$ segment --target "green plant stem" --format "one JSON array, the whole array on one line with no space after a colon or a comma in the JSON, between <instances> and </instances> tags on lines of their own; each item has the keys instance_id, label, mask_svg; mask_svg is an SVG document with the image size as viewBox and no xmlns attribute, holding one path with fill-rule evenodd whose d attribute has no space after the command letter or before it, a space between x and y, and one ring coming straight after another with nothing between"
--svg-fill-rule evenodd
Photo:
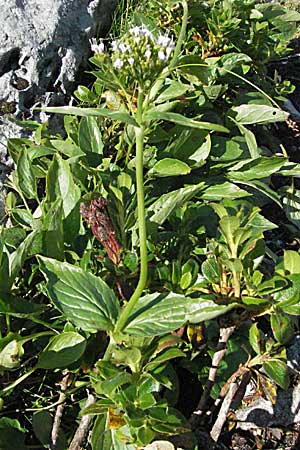
<instances>
[{"instance_id":1,"label":"green plant stem","mask_svg":"<svg viewBox=\"0 0 300 450\"><path fill-rule=\"evenodd\" d=\"M6 326L7 332L8 334L11 330L10 321L10 317L7 313L5 316L6 320Z\"/></svg>"},{"instance_id":2,"label":"green plant stem","mask_svg":"<svg viewBox=\"0 0 300 450\"><path fill-rule=\"evenodd\" d=\"M144 97L143 92L139 91L136 119L140 126L135 128L136 144L136 181L137 201L138 223L140 250L140 271L139 280L135 290L127 304L124 308L116 325L115 331L120 332L122 331L136 303L139 299L146 285L148 272L147 236L145 215L144 192L143 165L143 157L144 143L145 127L143 123L143 105Z\"/></svg>"},{"instance_id":3,"label":"green plant stem","mask_svg":"<svg viewBox=\"0 0 300 450\"><path fill-rule=\"evenodd\" d=\"M175 66L177 62L179 56L186 36L186 32L188 20L188 4L186 0L184 0L180 3L182 3L183 11L182 22L180 31L177 42L172 59L169 65L169 70L172 70Z\"/></svg>"},{"instance_id":4,"label":"green plant stem","mask_svg":"<svg viewBox=\"0 0 300 450\"><path fill-rule=\"evenodd\" d=\"M7 392L14 388L21 383L32 374L35 372L36 368L37 367L35 367L30 370L17 379L12 383L4 388L0 391L0 396L4 395Z\"/></svg>"}]
</instances>

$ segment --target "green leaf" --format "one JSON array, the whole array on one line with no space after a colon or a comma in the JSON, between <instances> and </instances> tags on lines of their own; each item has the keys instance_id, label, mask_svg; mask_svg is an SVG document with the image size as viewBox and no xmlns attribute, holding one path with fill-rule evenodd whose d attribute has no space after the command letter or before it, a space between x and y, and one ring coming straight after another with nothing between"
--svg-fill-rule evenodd
<instances>
[{"instance_id":1,"label":"green leaf","mask_svg":"<svg viewBox=\"0 0 300 450\"><path fill-rule=\"evenodd\" d=\"M0 368L5 369L15 369L19 366L21 357L22 357L24 352L23 350L22 343L17 341L18 340L13 339L1 350L0 355Z\"/></svg>"},{"instance_id":2,"label":"green leaf","mask_svg":"<svg viewBox=\"0 0 300 450\"><path fill-rule=\"evenodd\" d=\"M254 323L251 327L249 331L249 341L251 346L255 352L255 353L259 355L261 352L261 342L263 339L263 334L258 328L257 323Z\"/></svg>"},{"instance_id":3,"label":"green leaf","mask_svg":"<svg viewBox=\"0 0 300 450\"><path fill-rule=\"evenodd\" d=\"M251 158L255 159L259 157L260 153L258 149L256 138L254 133L245 127L241 124L235 121L235 122L239 129L242 135L245 137L246 143L248 147Z\"/></svg>"},{"instance_id":4,"label":"green leaf","mask_svg":"<svg viewBox=\"0 0 300 450\"><path fill-rule=\"evenodd\" d=\"M109 416L107 412L98 416L95 421L94 424L91 436L92 450L112 450L112 440L111 431L109 427Z\"/></svg>"},{"instance_id":5,"label":"green leaf","mask_svg":"<svg viewBox=\"0 0 300 450\"><path fill-rule=\"evenodd\" d=\"M145 371L150 371L165 362L178 357L184 357L186 356L184 352L177 348L167 348L161 352L145 366Z\"/></svg>"},{"instance_id":6,"label":"green leaf","mask_svg":"<svg viewBox=\"0 0 300 450\"><path fill-rule=\"evenodd\" d=\"M25 300L19 297L16 297L7 293L0 293L0 315L3 314L12 316L17 317L31 317L35 315L40 314L44 311L45 307L41 305L36 304L32 301Z\"/></svg>"},{"instance_id":7,"label":"green leaf","mask_svg":"<svg viewBox=\"0 0 300 450\"><path fill-rule=\"evenodd\" d=\"M152 175L153 174L160 177L176 176L189 174L191 171L190 167L184 162L177 159L169 158L165 158L163 159L158 161L152 168L148 173L148 175Z\"/></svg>"},{"instance_id":8,"label":"green leaf","mask_svg":"<svg viewBox=\"0 0 300 450\"><path fill-rule=\"evenodd\" d=\"M14 252L8 255L9 267L9 272L3 273L5 267L3 265L7 258L4 252L0 260L0 273L2 276L0 287L0 293L6 292L7 293L9 292L25 261L29 257L32 246L35 239L40 232L36 230L30 233L26 238L18 247Z\"/></svg>"},{"instance_id":9,"label":"green leaf","mask_svg":"<svg viewBox=\"0 0 300 450\"><path fill-rule=\"evenodd\" d=\"M59 197L57 200L49 205L45 204L42 218L43 224L43 230L42 253L46 256L54 258L60 260L64 260L64 244L63 221L63 214L62 201Z\"/></svg>"},{"instance_id":10,"label":"green leaf","mask_svg":"<svg viewBox=\"0 0 300 450\"><path fill-rule=\"evenodd\" d=\"M13 226L15 227L3 228L1 234L1 239L2 243L4 243L8 250L14 249L14 250L24 241L26 237L26 233L24 229L18 226ZM1 260L1 255L0 258Z\"/></svg>"},{"instance_id":11,"label":"green leaf","mask_svg":"<svg viewBox=\"0 0 300 450\"><path fill-rule=\"evenodd\" d=\"M140 350L138 348L134 347L133 348L127 347L116 347L113 352L113 362L117 364L118 365L123 364L121 365L126 365L130 368L132 372L138 372L140 362L142 358L142 354Z\"/></svg>"},{"instance_id":12,"label":"green leaf","mask_svg":"<svg viewBox=\"0 0 300 450\"><path fill-rule=\"evenodd\" d=\"M288 118L289 114L282 110L269 106L265 105L251 104L246 104L231 108L231 110L234 114L235 121L239 123L244 125L273 123L276 122L284 121Z\"/></svg>"},{"instance_id":13,"label":"green leaf","mask_svg":"<svg viewBox=\"0 0 300 450\"><path fill-rule=\"evenodd\" d=\"M271 313L270 322L273 334L276 340L279 344L283 345L289 342L294 336L294 330L290 319L284 314L278 311L275 311L272 315Z\"/></svg>"},{"instance_id":14,"label":"green leaf","mask_svg":"<svg viewBox=\"0 0 300 450\"><path fill-rule=\"evenodd\" d=\"M201 198L204 200L210 200L215 201L222 200L225 198L234 199L246 197L251 195L246 191L241 189L235 184L229 182L219 183L221 184L210 182L212 183L207 185L201 194Z\"/></svg>"},{"instance_id":15,"label":"green leaf","mask_svg":"<svg viewBox=\"0 0 300 450\"><path fill-rule=\"evenodd\" d=\"M198 55L185 55L180 57L178 61L177 69L183 76L185 78L192 84L199 85L207 85L209 81L209 67L205 61Z\"/></svg>"},{"instance_id":16,"label":"green leaf","mask_svg":"<svg viewBox=\"0 0 300 450\"><path fill-rule=\"evenodd\" d=\"M189 85L173 80L171 80L169 84L166 87L155 100L155 104L163 103L168 101L173 100L185 94L186 92L190 87Z\"/></svg>"},{"instance_id":17,"label":"green leaf","mask_svg":"<svg viewBox=\"0 0 300 450\"><path fill-rule=\"evenodd\" d=\"M219 266L215 258L211 257L209 258L203 262L201 267L203 276L211 283L215 284L219 284L220 283L221 275L221 271Z\"/></svg>"},{"instance_id":18,"label":"green leaf","mask_svg":"<svg viewBox=\"0 0 300 450\"><path fill-rule=\"evenodd\" d=\"M231 179L244 181L255 180L262 178L266 178L279 171L282 166L286 163L286 159L281 157L260 157L250 161L243 161L230 168L229 175Z\"/></svg>"},{"instance_id":19,"label":"green leaf","mask_svg":"<svg viewBox=\"0 0 300 450\"><path fill-rule=\"evenodd\" d=\"M15 419L11 419L7 417L2 417L0 420L0 450L26 450L27 446L25 446L25 429L21 427L19 421Z\"/></svg>"},{"instance_id":20,"label":"green leaf","mask_svg":"<svg viewBox=\"0 0 300 450\"><path fill-rule=\"evenodd\" d=\"M4 234L2 230L0 237L0 278L1 276L0 292L9 292L10 288L9 279L10 266L9 261L9 254L7 249L4 244Z\"/></svg>"},{"instance_id":21,"label":"green leaf","mask_svg":"<svg viewBox=\"0 0 300 450\"><path fill-rule=\"evenodd\" d=\"M159 225L163 224L164 222L174 210L182 205L189 200L203 188L204 183L200 183L196 185L192 185L164 194L149 207L147 211L148 215L150 221Z\"/></svg>"},{"instance_id":22,"label":"green leaf","mask_svg":"<svg viewBox=\"0 0 300 450\"><path fill-rule=\"evenodd\" d=\"M225 216L220 219L219 226L221 230L227 241L228 242L233 239L234 236L238 230L241 224L240 223L240 219L236 216Z\"/></svg>"},{"instance_id":23,"label":"green leaf","mask_svg":"<svg viewBox=\"0 0 300 450\"><path fill-rule=\"evenodd\" d=\"M134 126L138 126L137 122L128 113L111 111L111 110L103 108L82 108L69 106L61 107L47 107L41 108L44 112L50 113L67 114L86 117L93 116L106 117L111 119L129 124Z\"/></svg>"},{"instance_id":24,"label":"green leaf","mask_svg":"<svg viewBox=\"0 0 300 450\"><path fill-rule=\"evenodd\" d=\"M33 430L36 436L43 446L43 448L49 448L51 443L51 433L53 425L53 418L50 412L41 410L33 414L32 419L32 424ZM61 427L60 427L56 444L56 450L65 450L68 446L67 442L66 437Z\"/></svg>"},{"instance_id":25,"label":"green leaf","mask_svg":"<svg viewBox=\"0 0 300 450\"><path fill-rule=\"evenodd\" d=\"M17 183L24 196L30 199L34 199L37 197L36 186L36 181L33 170L32 164L27 151L23 150L21 153L17 163L17 167L16 170L18 179Z\"/></svg>"},{"instance_id":26,"label":"green leaf","mask_svg":"<svg viewBox=\"0 0 300 450\"><path fill-rule=\"evenodd\" d=\"M140 298L137 303L124 329L124 333L136 336L154 336L163 334L174 330L180 327L185 323L186 317L185 307L186 303L186 298L180 294L171 293L166 296L158 293L153 293Z\"/></svg>"},{"instance_id":27,"label":"green leaf","mask_svg":"<svg viewBox=\"0 0 300 450\"><path fill-rule=\"evenodd\" d=\"M47 281L46 289L50 299L55 305L66 317L69 320L79 327L86 331L95 332L101 329L107 331L113 329L115 323L119 314L119 303L114 293L102 279L84 271L79 267L64 263L48 258L38 256L41 270Z\"/></svg>"},{"instance_id":28,"label":"green leaf","mask_svg":"<svg viewBox=\"0 0 300 450\"><path fill-rule=\"evenodd\" d=\"M300 164L298 163L293 163L289 161L287 162L285 162L285 163L280 170L280 174L285 176L289 176L300 177Z\"/></svg>"},{"instance_id":29,"label":"green leaf","mask_svg":"<svg viewBox=\"0 0 300 450\"><path fill-rule=\"evenodd\" d=\"M194 119L188 118L180 114L171 112L166 112L150 111L145 114L144 119L149 121L156 120L161 120L168 121L190 128L194 128L201 129L210 130L228 133L230 131L223 126L207 122L201 122Z\"/></svg>"},{"instance_id":30,"label":"green leaf","mask_svg":"<svg viewBox=\"0 0 300 450\"><path fill-rule=\"evenodd\" d=\"M229 175L233 180L240 184L248 186L257 190L263 194L265 195L276 203L282 208L281 200L279 195L272 190L267 184L262 182L258 180L254 180L248 181L237 179L239 177L232 176L232 171Z\"/></svg>"},{"instance_id":31,"label":"green leaf","mask_svg":"<svg viewBox=\"0 0 300 450\"><path fill-rule=\"evenodd\" d=\"M47 183L46 187L47 197L47 201L50 203L54 203L58 199L62 199L62 205L64 214L64 218L68 217L68 216L73 210L77 206L81 196L81 192L79 187L74 183L73 177L70 170L70 167L67 161L62 159L60 155L56 155L53 160L49 168L47 176Z\"/></svg>"},{"instance_id":32,"label":"green leaf","mask_svg":"<svg viewBox=\"0 0 300 450\"><path fill-rule=\"evenodd\" d=\"M97 121L94 117L88 116L81 119L78 132L79 136L79 143L80 147L85 154L87 154L88 160L89 162L89 152L99 155L101 157L97 160L99 165L101 158L103 154L103 150L104 146L102 139L102 135L98 125Z\"/></svg>"},{"instance_id":33,"label":"green leaf","mask_svg":"<svg viewBox=\"0 0 300 450\"><path fill-rule=\"evenodd\" d=\"M228 312L229 311L238 306L237 302L226 305L222 305L218 304L214 301L214 296L210 295L204 295L204 293L201 297L195 298L186 298L186 322L193 324L199 323L204 321L213 319Z\"/></svg>"},{"instance_id":34,"label":"green leaf","mask_svg":"<svg viewBox=\"0 0 300 450\"><path fill-rule=\"evenodd\" d=\"M56 149L61 153L69 158L72 158L73 160L78 159L86 154L86 152L84 152L73 142L68 139L62 140L64 139L51 139L51 143L55 149ZM72 116L64 116L69 118Z\"/></svg>"},{"instance_id":35,"label":"green leaf","mask_svg":"<svg viewBox=\"0 0 300 450\"><path fill-rule=\"evenodd\" d=\"M99 390L106 395L110 397L113 392L114 391L120 387L125 384L132 383L132 377L128 372L124 371L122 371L115 375L115 376L108 378L101 382L99 387L96 392L99 392Z\"/></svg>"},{"instance_id":36,"label":"green leaf","mask_svg":"<svg viewBox=\"0 0 300 450\"><path fill-rule=\"evenodd\" d=\"M220 74L223 75L227 73L226 71L222 70L224 68L231 71L234 69L238 69L239 68L243 65L252 63L252 59L247 55L242 53L235 53L231 52L233 53L228 53L222 56L220 60L222 67L219 68Z\"/></svg>"},{"instance_id":37,"label":"green leaf","mask_svg":"<svg viewBox=\"0 0 300 450\"><path fill-rule=\"evenodd\" d=\"M300 190L297 190L293 188L289 187L290 188L285 189L283 200L284 210L287 217L299 230L300 228Z\"/></svg>"},{"instance_id":38,"label":"green leaf","mask_svg":"<svg viewBox=\"0 0 300 450\"><path fill-rule=\"evenodd\" d=\"M209 132L205 137L205 139L203 143L191 154L190 154L188 158L188 162L193 169L199 168L203 165L204 165L210 153L211 149L211 138Z\"/></svg>"},{"instance_id":39,"label":"green leaf","mask_svg":"<svg viewBox=\"0 0 300 450\"><path fill-rule=\"evenodd\" d=\"M65 368L67 367L79 359L83 354L86 348L86 341L84 337L78 333L74 332L64 332L59 335L54 337L50 339L49 343L40 355L37 365L38 368L46 369Z\"/></svg>"},{"instance_id":40,"label":"green leaf","mask_svg":"<svg viewBox=\"0 0 300 450\"><path fill-rule=\"evenodd\" d=\"M291 274L299 274L300 272L300 256L298 252L291 250L285 250L284 253L284 269Z\"/></svg>"},{"instance_id":41,"label":"green leaf","mask_svg":"<svg viewBox=\"0 0 300 450\"><path fill-rule=\"evenodd\" d=\"M97 95L90 90L90 89L85 86L81 85L80 84L74 92L74 95L82 102L91 103L95 102L96 99L97 101Z\"/></svg>"},{"instance_id":42,"label":"green leaf","mask_svg":"<svg viewBox=\"0 0 300 450\"><path fill-rule=\"evenodd\" d=\"M288 369L287 365L282 361L274 358L267 361L263 363L263 368L266 374L277 384L283 389L288 389L290 381Z\"/></svg>"}]
</instances>

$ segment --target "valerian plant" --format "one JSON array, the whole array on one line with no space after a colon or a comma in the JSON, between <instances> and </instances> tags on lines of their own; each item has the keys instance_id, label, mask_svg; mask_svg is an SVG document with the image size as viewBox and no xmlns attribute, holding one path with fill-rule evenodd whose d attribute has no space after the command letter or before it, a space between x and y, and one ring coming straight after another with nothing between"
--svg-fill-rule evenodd
<instances>
[{"instance_id":1,"label":"valerian plant","mask_svg":"<svg viewBox=\"0 0 300 450\"><path fill-rule=\"evenodd\" d=\"M256 65L248 54L231 52L229 39L238 33L232 10L225 11L218 24L216 14L211 12L208 40L199 53L199 39L188 26L189 14L194 28L198 14L184 2L162 4L171 29L166 31L144 15L136 19L121 37L110 42L93 39L91 43L96 80L92 87L79 86L75 93L82 105L44 108L45 112L64 114L65 138L50 134L44 124L28 123L35 131L32 139L11 139L8 149L17 167L8 180L11 190L5 203L12 227L3 229L0 252L1 288L1 312L5 318L6 334L0 342L0 368L9 375L1 394L6 400L30 374L51 373L53 383L61 381L60 403L68 402L70 395L83 396L86 388L93 392L91 401L72 409L70 423L74 421L79 410L82 416L96 417L88 440L93 449L134 449L147 444L157 437L183 434L194 445L191 428L208 427L206 409L218 411L221 404L231 406L233 393L241 392L251 377L259 390L263 384L265 395L275 401L276 387L287 388L289 377L284 346L293 338L295 325L291 317L299 315L299 254L285 250L284 257L275 255L267 247L264 234L277 229L276 225L264 217L263 208L269 201L281 208L281 198L276 189L276 179L288 181L299 174L299 165L290 161L287 153L276 141L271 148L258 132L265 136L274 122L284 122L288 116L282 107L244 75L254 76ZM54 418L55 427L43 407L49 408L50 400L38 399L33 406L40 411L34 415L33 427L36 437L46 446L67 448L70 437L57 428L58 413ZM175 370L176 365L196 372L203 388L193 406L183 415L177 410L179 378ZM211 430L211 436L217 441L225 420L223 411ZM265 9L247 1L254 21L260 21ZM18 422L5 417L7 430L17 429L22 442L23 430ZM215 39L219 58L207 53ZM25 318L29 324L25 333L17 331ZM242 93L238 99L233 79ZM47 420L47 433L41 425L42 420Z\"/></svg>"}]
</instances>

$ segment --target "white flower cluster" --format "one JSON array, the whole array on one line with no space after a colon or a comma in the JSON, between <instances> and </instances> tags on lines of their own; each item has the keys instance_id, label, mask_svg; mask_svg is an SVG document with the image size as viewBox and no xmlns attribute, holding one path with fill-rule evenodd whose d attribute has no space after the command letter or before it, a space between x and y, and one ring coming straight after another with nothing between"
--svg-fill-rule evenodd
<instances>
[{"instance_id":1,"label":"white flower cluster","mask_svg":"<svg viewBox=\"0 0 300 450\"><path fill-rule=\"evenodd\" d=\"M91 47L91 49L94 53L102 55L105 51L105 47L102 39L99 40L99 43L97 43L97 39L95 38L93 38L89 40Z\"/></svg>"},{"instance_id":2,"label":"white flower cluster","mask_svg":"<svg viewBox=\"0 0 300 450\"><path fill-rule=\"evenodd\" d=\"M154 34L144 25L132 27L122 38L112 41L111 46L112 52L111 57L111 61L113 68L119 71L119 76L124 80L129 83L137 81L145 85L145 81L153 79L166 65L175 47L174 39L167 33L163 34ZM98 44L95 39L91 39L91 50L100 55L104 54L104 45L102 39Z\"/></svg>"}]
</instances>

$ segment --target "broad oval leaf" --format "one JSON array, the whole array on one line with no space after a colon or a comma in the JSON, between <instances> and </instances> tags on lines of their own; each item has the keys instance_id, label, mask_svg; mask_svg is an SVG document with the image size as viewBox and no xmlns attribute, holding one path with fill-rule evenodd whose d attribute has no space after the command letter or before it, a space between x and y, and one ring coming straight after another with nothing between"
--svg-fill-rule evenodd
<instances>
[{"instance_id":1,"label":"broad oval leaf","mask_svg":"<svg viewBox=\"0 0 300 450\"><path fill-rule=\"evenodd\" d=\"M156 163L153 167L149 172L149 176L153 174L160 177L177 176L182 175L186 175L190 173L191 172L191 168L184 162L180 160L171 158L164 158Z\"/></svg>"},{"instance_id":2,"label":"broad oval leaf","mask_svg":"<svg viewBox=\"0 0 300 450\"><path fill-rule=\"evenodd\" d=\"M37 197L36 185L36 181L31 161L27 151L23 150L19 158L16 170L18 181L18 185L20 189L26 198L33 199Z\"/></svg>"},{"instance_id":3,"label":"broad oval leaf","mask_svg":"<svg viewBox=\"0 0 300 450\"><path fill-rule=\"evenodd\" d=\"M171 192L164 194L149 207L147 211L149 213L154 213L150 218L151 222L161 225L169 216L174 210L182 205L189 200L203 188L204 183L198 183L200 184L187 186Z\"/></svg>"},{"instance_id":4,"label":"broad oval leaf","mask_svg":"<svg viewBox=\"0 0 300 450\"><path fill-rule=\"evenodd\" d=\"M282 345L287 344L294 336L294 328L291 319L287 316L279 311L275 311L275 312L271 314L270 321L271 326L273 334L277 342Z\"/></svg>"},{"instance_id":5,"label":"broad oval leaf","mask_svg":"<svg viewBox=\"0 0 300 450\"><path fill-rule=\"evenodd\" d=\"M221 270L216 260L217 259L210 257L212 258L209 258L203 262L201 267L203 275L210 283L214 283L217 284L220 282L221 276Z\"/></svg>"},{"instance_id":6,"label":"broad oval leaf","mask_svg":"<svg viewBox=\"0 0 300 450\"><path fill-rule=\"evenodd\" d=\"M95 117L87 116L89 117L83 117L80 122L78 133L79 143L81 149L84 153L89 152L95 153L102 156L104 145L102 139L102 135Z\"/></svg>"},{"instance_id":7,"label":"broad oval leaf","mask_svg":"<svg viewBox=\"0 0 300 450\"><path fill-rule=\"evenodd\" d=\"M94 332L101 330L112 330L119 314L119 303L112 289L110 289L104 281L90 273L83 270L76 266L45 257L38 256L40 268L47 281L46 287L49 297L54 304L66 317L66 318L85 331Z\"/></svg>"},{"instance_id":8,"label":"broad oval leaf","mask_svg":"<svg viewBox=\"0 0 300 450\"><path fill-rule=\"evenodd\" d=\"M140 298L136 305L134 310L128 320L127 324L124 329L124 333L136 336L154 336L163 334L174 330L182 326L186 320L186 298L180 294L171 293L166 296L159 293L153 293Z\"/></svg>"},{"instance_id":9,"label":"broad oval leaf","mask_svg":"<svg viewBox=\"0 0 300 450\"><path fill-rule=\"evenodd\" d=\"M46 369L65 368L77 361L83 354L86 348L86 340L83 336L78 333L74 332L65 332L61 334L53 337L40 355L37 365L38 368Z\"/></svg>"},{"instance_id":10,"label":"broad oval leaf","mask_svg":"<svg viewBox=\"0 0 300 450\"><path fill-rule=\"evenodd\" d=\"M239 305L237 303L233 303L226 305L220 305L215 302L213 295L203 295L198 298L186 298L186 322L193 324L199 323L204 321L213 319L217 317L226 313Z\"/></svg>"},{"instance_id":11,"label":"broad oval leaf","mask_svg":"<svg viewBox=\"0 0 300 450\"><path fill-rule=\"evenodd\" d=\"M300 272L300 256L298 252L291 250L285 250L284 253L284 269L290 273L291 274L299 274Z\"/></svg>"},{"instance_id":12,"label":"broad oval leaf","mask_svg":"<svg viewBox=\"0 0 300 450\"><path fill-rule=\"evenodd\" d=\"M56 155L51 164L48 171L47 178L47 199L50 203L54 203L58 198L62 200L62 205L65 219L68 216L79 202L81 194L80 189L74 182L70 167L67 161L62 159L60 155Z\"/></svg>"},{"instance_id":13,"label":"broad oval leaf","mask_svg":"<svg viewBox=\"0 0 300 450\"><path fill-rule=\"evenodd\" d=\"M215 201L217 200L221 200L225 198L234 199L246 197L251 195L246 191L240 188L236 185L229 182L219 183L211 181L209 185L207 182L207 187L203 188L203 192L200 197L205 200L211 200Z\"/></svg>"},{"instance_id":14,"label":"broad oval leaf","mask_svg":"<svg viewBox=\"0 0 300 450\"><path fill-rule=\"evenodd\" d=\"M183 351L177 348L167 348L161 352L152 360L145 366L145 371L150 371L157 367L165 362L175 358L181 357L185 357L186 355Z\"/></svg>"},{"instance_id":15,"label":"broad oval leaf","mask_svg":"<svg viewBox=\"0 0 300 450\"><path fill-rule=\"evenodd\" d=\"M255 353L259 355L261 352L261 341L262 343L264 337L262 332L258 328L257 323L255 323L250 327L249 334L249 342Z\"/></svg>"},{"instance_id":16,"label":"broad oval leaf","mask_svg":"<svg viewBox=\"0 0 300 450\"><path fill-rule=\"evenodd\" d=\"M158 104L166 102L177 98L181 96L186 93L186 91L191 88L188 84L184 84L180 82L173 80L171 80L164 90L163 90L155 100L155 103Z\"/></svg>"},{"instance_id":17,"label":"broad oval leaf","mask_svg":"<svg viewBox=\"0 0 300 450\"><path fill-rule=\"evenodd\" d=\"M263 368L266 374L277 384L282 388L286 390L289 386L290 379L287 365L283 361L274 358L267 361L263 363Z\"/></svg>"},{"instance_id":18,"label":"broad oval leaf","mask_svg":"<svg viewBox=\"0 0 300 450\"><path fill-rule=\"evenodd\" d=\"M269 106L265 105L251 104L245 104L232 108L231 110L234 114L235 121L243 125L272 123L286 120L288 118L289 114L282 110Z\"/></svg>"}]
</instances>

